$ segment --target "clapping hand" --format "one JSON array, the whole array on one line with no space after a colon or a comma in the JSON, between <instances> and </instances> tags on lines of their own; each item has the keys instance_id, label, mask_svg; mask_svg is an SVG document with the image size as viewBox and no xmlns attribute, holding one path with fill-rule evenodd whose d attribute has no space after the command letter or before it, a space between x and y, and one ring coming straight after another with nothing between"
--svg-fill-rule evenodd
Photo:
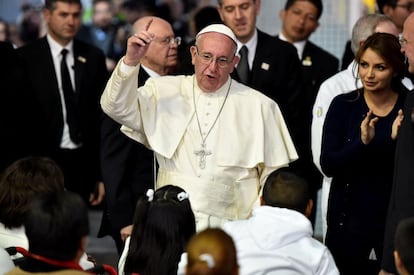
<instances>
[{"instance_id":1,"label":"clapping hand","mask_svg":"<svg viewBox=\"0 0 414 275\"><path fill-rule=\"evenodd\" d=\"M391 139L392 138L394 140L397 138L399 129L400 129L403 118L404 118L403 111L400 109L398 112L397 116L394 121L392 127Z\"/></svg>"},{"instance_id":2,"label":"clapping hand","mask_svg":"<svg viewBox=\"0 0 414 275\"><path fill-rule=\"evenodd\" d=\"M375 124L378 122L379 118L373 115L373 113L370 109L366 116L362 122L360 127L361 129L361 138L362 142L366 145L370 143L375 136Z\"/></svg>"}]
</instances>

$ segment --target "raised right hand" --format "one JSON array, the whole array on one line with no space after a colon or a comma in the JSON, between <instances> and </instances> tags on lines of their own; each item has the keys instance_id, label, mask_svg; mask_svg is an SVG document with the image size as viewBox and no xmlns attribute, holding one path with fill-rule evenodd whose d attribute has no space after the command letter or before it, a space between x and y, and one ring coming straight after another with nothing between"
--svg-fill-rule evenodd
<instances>
[{"instance_id":1,"label":"raised right hand","mask_svg":"<svg viewBox=\"0 0 414 275\"><path fill-rule=\"evenodd\" d=\"M123 60L124 64L131 66L135 66L139 63L141 59L145 54L151 42L154 37L154 34L149 33L148 30L153 20L150 20L145 27L145 29L140 31L132 36L127 40L127 49L126 54Z\"/></svg>"}]
</instances>

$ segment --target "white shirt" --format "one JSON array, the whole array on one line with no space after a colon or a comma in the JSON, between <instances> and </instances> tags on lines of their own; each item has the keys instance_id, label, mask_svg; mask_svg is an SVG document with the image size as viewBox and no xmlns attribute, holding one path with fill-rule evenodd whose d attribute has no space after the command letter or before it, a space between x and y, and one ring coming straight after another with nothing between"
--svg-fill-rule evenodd
<instances>
[{"instance_id":1,"label":"white shirt","mask_svg":"<svg viewBox=\"0 0 414 275\"><path fill-rule=\"evenodd\" d=\"M233 239L235 243L240 271L239 275L256 275L260 274L273 275L297 275L301 274L305 275L310 274L333 275L339 274L333 258L327 247L312 237L313 232L311 223L306 217L299 212L284 208L266 206L262 206L254 209L253 214L249 219L230 222L225 223L223 228Z\"/></svg>"},{"instance_id":2,"label":"white shirt","mask_svg":"<svg viewBox=\"0 0 414 275\"><path fill-rule=\"evenodd\" d=\"M14 268L15 266L9 254L2 248L0 248L0 274L4 274Z\"/></svg>"},{"instance_id":3,"label":"white shirt","mask_svg":"<svg viewBox=\"0 0 414 275\"><path fill-rule=\"evenodd\" d=\"M25 231L24 226L19 227L10 229L5 227L1 222L0 225L0 248L4 249L10 247L21 247L29 251L29 243ZM79 263L82 268L87 269L94 267L94 264L87 259L86 253L83 253ZM18 254L10 257L14 259L22 257L24 255ZM1 258L0 261L1 264ZM1 271L1 265L0 268Z\"/></svg>"},{"instance_id":4,"label":"white shirt","mask_svg":"<svg viewBox=\"0 0 414 275\"><path fill-rule=\"evenodd\" d=\"M73 69L74 65L73 40L67 46L63 47L51 38L51 37L48 33L47 38L50 47L57 79L59 87L59 91L60 99L62 104L63 120L63 132L62 139L60 144L61 148L74 149L80 146L71 141L69 131L69 127L67 123L66 116L66 108L62 84L60 65L62 58L61 52L64 47L68 52L66 56L66 60L73 88L75 89L75 74Z\"/></svg>"}]
</instances>

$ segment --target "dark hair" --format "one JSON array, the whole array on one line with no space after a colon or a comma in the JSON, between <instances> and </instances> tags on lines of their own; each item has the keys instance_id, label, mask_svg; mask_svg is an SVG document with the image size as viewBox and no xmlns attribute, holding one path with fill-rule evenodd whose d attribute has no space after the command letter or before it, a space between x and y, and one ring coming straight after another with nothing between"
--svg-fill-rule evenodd
<instances>
[{"instance_id":1,"label":"dark hair","mask_svg":"<svg viewBox=\"0 0 414 275\"><path fill-rule=\"evenodd\" d=\"M395 237L395 249L398 253L403 264L409 273L410 274L414 274L414 217L412 217L401 220L397 227Z\"/></svg>"},{"instance_id":2,"label":"dark hair","mask_svg":"<svg viewBox=\"0 0 414 275\"><path fill-rule=\"evenodd\" d=\"M6 228L20 227L23 223L25 215L30 208L30 204L35 197L40 195L53 193L64 190L64 179L62 171L54 161L48 158L40 157L28 157L16 161L6 168L0 179L0 222L4 224Z\"/></svg>"},{"instance_id":3,"label":"dark hair","mask_svg":"<svg viewBox=\"0 0 414 275\"><path fill-rule=\"evenodd\" d=\"M225 232L221 229L217 228L209 228L200 232L196 235L192 237L188 245L188 259L186 275L231 275L237 273L238 267L236 248L232 238ZM209 266L207 260L200 257L201 255L211 257L214 262L214 266Z\"/></svg>"},{"instance_id":4,"label":"dark hair","mask_svg":"<svg viewBox=\"0 0 414 275\"><path fill-rule=\"evenodd\" d=\"M284 10L285 10L289 9L292 5L299 1L303 1L308 2L312 4L316 7L318 11L317 15L317 19L319 19L322 14L323 10L323 5L321 0L287 0L285 5Z\"/></svg>"},{"instance_id":5,"label":"dark hair","mask_svg":"<svg viewBox=\"0 0 414 275\"><path fill-rule=\"evenodd\" d=\"M195 218L191 208L190 202L184 190L178 186L166 185L155 191L152 202L146 197L140 198L137 203L129 249L125 264L125 272L137 272L143 275L164 275L176 274L179 260L190 238L195 232Z\"/></svg>"},{"instance_id":6,"label":"dark hair","mask_svg":"<svg viewBox=\"0 0 414 275\"><path fill-rule=\"evenodd\" d=\"M51 11L55 9L56 7L56 3L58 2L62 2L70 4L76 4L82 7L82 5L81 0L45 0L44 7L44 8L49 10Z\"/></svg>"},{"instance_id":7,"label":"dark hair","mask_svg":"<svg viewBox=\"0 0 414 275\"><path fill-rule=\"evenodd\" d=\"M121 8L123 9L137 11L145 11L156 12L156 8L154 3L152 2L154 1L145 1L139 0L141 1L133 0L126 0L121 3Z\"/></svg>"},{"instance_id":8,"label":"dark hair","mask_svg":"<svg viewBox=\"0 0 414 275\"><path fill-rule=\"evenodd\" d=\"M375 33L370 36L367 39L360 47L356 54L355 59L356 63L359 65L361 61L362 56L368 48L370 49L380 56L393 68L395 75L392 79L391 84L392 89L397 92L404 90L400 80L404 77L405 70L404 55L400 52L401 47L399 43L398 38L391 34L385 33Z\"/></svg>"},{"instance_id":9,"label":"dark hair","mask_svg":"<svg viewBox=\"0 0 414 275\"><path fill-rule=\"evenodd\" d=\"M221 5L223 4L223 0L218 0L218 4ZM256 3L256 0L252 0L253 3Z\"/></svg>"},{"instance_id":10,"label":"dark hair","mask_svg":"<svg viewBox=\"0 0 414 275\"><path fill-rule=\"evenodd\" d=\"M67 261L74 260L80 246L83 237L89 234L88 208L82 198L77 194L70 192L61 191L43 196L33 202L24 223L26 233L29 243L29 252L60 261Z\"/></svg>"},{"instance_id":11,"label":"dark hair","mask_svg":"<svg viewBox=\"0 0 414 275\"><path fill-rule=\"evenodd\" d=\"M195 13L194 17L195 33L197 33L203 29L205 27L211 24L220 23L222 23L219 13L216 7L207 6L202 8L201 8Z\"/></svg>"},{"instance_id":12,"label":"dark hair","mask_svg":"<svg viewBox=\"0 0 414 275\"><path fill-rule=\"evenodd\" d=\"M383 12L384 6L390 6L394 8L395 8L398 2L398 0L378 0L376 2L379 10L380 12L381 13L385 13Z\"/></svg>"},{"instance_id":13,"label":"dark hair","mask_svg":"<svg viewBox=\"0 0 414 275\"><path fill-rule=\"evenodd\" d=\"M304 179L287 170L282 168L275 171L271 173L267 179L263 188L263 198L264 204L270 206L275 207L286 208L298 211L304 214L308 204L310 197L309 185Z\"/></svg>"}]
</instances>

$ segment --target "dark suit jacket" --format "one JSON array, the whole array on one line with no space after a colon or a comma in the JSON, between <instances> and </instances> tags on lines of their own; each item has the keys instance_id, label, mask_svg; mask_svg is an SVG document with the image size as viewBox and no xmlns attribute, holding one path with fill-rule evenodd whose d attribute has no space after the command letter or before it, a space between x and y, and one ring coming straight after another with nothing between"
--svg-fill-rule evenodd
<instances>
[{"instance_id":1,"label":"dark suit jacket","mask_svg":"<svg viewBox=\"0 0 414 275\"><path fill-rule=\"evenodd\" d=\"M300 117L298 105L300 103L301 81L301 69L296 50L292 45L258 30L258 37L257 46L248 83L249 86L263 93L277 102L291 131L296 122ZM232 77L238 81L237 70L233 70Z\"/></svg>"},{"instance_id":2,"label":"dark suit jacket","mask_svg":"<svg viewBox=\"0 0 414 275\"><path fill-rule=\"evenodd\" d=\"M25 81L32 98L31 107L31 136L34 140L33 153L54 158L59 153L63 127L62 103L59 94L59 87L51 53L46 37L40 39L17 50L22 59L25 76ZM99 124L101 112L99 103L100 97L108 77L105 64L105 57L102 51L95 47L74 39L73 47L74 51L75 95L77 102L77 109L80 119L80 129L82 133L82 150L84 154L80 160L87 165L89 173L81 176L95 181L81 188L92 190L93 186L97 180L100 180L99 157Z\"/></svg>"},{"instance_id":3,"label":"dark suit jacket","mask_svg":"<svg viewBox=\"0 0 414 275\"><path fill-rule=\"evenodd\" d=\"M30 105L30 101L27 93L28 91L23 87L24 77L22 74L21 66L16 52L10 43L4 42L0 42L0 84L1 82L0 118L0 173L14 161L28 154L28 151L31 140L30 136L27 136L27 119L29 115L27 111Z\"/></svg>"},{"instance_id":4,"label":"dark suit jacket","mask_svg":"<svg viewBox=\"0 0 414 275\"><path fill-rule=\"evenodd\" d=\"M316 45L310 41L307 41L303 52L302 59L303 81L307 90L306 101L307 99L307 105L309 108L309 112L310 114L318 91L320 86L324 81L338 72L339 68L339 60L334 56L328 52L321 48Z\"/></svg>"},{"instance_id":5,"label":"dark suit jacket","mask_svg":"<svg viewBox=\"0 0 414 275\"><path fill-rule=\"evenodd\" d=\"M114 235L118 235L121 228L132 224L133 220L133 216L138 198L146 193L149 188L154 189L153 151L141 144L124 135L120 130L121 125L116 122L104 114L101 127L101 161L102 171L106 192L107 209L100 232L101 237L108 234ZM138 86L142 86L149 77L147 73L141 65L138 76Z\"/></svg>"},{"instance_id":6,"label":"dark suit jacket","mask_svg":"<svg viewBox=\"0 0 414 275\"><path fill-rule=\"evenodd\" d=\"M414 106L414 90L407 94L404 109L404 118L398 136L395 154L394 171L394 176L387 218L386 228L384 242L384 246L382 264L382 268L388 271L397 274L393 257L394 245L394 238L397 225L403 219L414 216L414 186L413 182L414 178L414 123L412 117Z\"/></svg>"}]
</instances>

